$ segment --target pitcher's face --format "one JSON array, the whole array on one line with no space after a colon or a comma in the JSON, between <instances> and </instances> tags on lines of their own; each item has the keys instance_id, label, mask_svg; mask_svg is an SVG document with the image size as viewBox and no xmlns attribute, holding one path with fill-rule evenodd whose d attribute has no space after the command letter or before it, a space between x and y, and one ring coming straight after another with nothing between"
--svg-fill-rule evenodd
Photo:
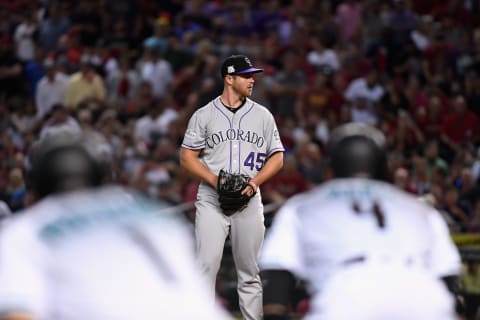
<instances>
[{"instance_id":1,"label":"pitcher's face","mask_svg":"<svg viewBox=\"0 0 480 320\"><path fill-rule=\"evenodd\" d=\"M249 74L237 75L233 76L232 86L233 90L241 96L250 97L252 94L255 81L253 72Z\"/></svg>"}]
</instances>

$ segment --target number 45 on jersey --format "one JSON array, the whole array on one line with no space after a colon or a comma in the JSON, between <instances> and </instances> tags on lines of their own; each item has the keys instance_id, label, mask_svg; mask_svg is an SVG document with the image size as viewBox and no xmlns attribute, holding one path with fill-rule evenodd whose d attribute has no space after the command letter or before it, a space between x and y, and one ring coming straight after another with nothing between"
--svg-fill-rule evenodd
<instances>
[{"instance_id":1,"label":"number 45 on jersey","mask_svg":"<svg viewBox=\"0 0 480 320\"><path fill-rule=\"evenodd\" d=\"M260 171L264 164L265 163L266 155L265 153L260 153L250 152L246 158L244 162L244 166L250 168L250 170L254 170L254 168L258 171Z\"/></svg>"}]
</instances>

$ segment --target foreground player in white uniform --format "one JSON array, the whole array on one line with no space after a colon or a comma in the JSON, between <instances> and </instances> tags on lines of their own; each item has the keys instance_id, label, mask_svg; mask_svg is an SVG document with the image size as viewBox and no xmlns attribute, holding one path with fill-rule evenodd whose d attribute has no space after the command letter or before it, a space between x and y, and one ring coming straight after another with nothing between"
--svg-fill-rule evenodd
<instances>
[{"instance_id":1,"label":"foreground player in white uniform","mask_svg":"<svg viewBox=\"0 0 480 320\"><path fill-rule=\"evenodd\" d=\"M294 277L305 278L312 295L310 312L306 319L313 320L448 320L455 319L454 300L442 279L450 284L460 272L460 258L456 248L450 239L447 227L440 214L411 196L386 183L387 169L386 153L383 148L384 138L381 132L371 127L357 124L346 124L333 131L331 138L329 152L332 171L337 178L304 194L293 197L280 209L266 238L260 262L261 268L265 274L264 303L265 320L276 319L287 319L288 295L293 285Z\"/></svg>"},{"instance_id":2,"label":"foreground player in white uniform","mask_svg":"<svg viewBox=\"0 0 480 320\"><path fill-rule=\"evenodd\" d=\"M38 144L31 156L31 168L29 175L32 189L41 199L34 206L10 219L0 232L0 319L120 320L149 319L230 319L225 313L206 299L206 288L195 265L193 240L185 221L181 220L180 213L135 192L116 186L101 186L108 175L107 167L89 150L84 141L50 137Z\"/></svg>"},{"instance_id":3,"label":"foreground player in white uniform","mask_svg":"<svg viewBox=\"0 0 480 320\"><path fill-rule=\"evenodd\" d=\"M250 99L255 81L253 74L263 70L254 68L247 57L240 55L228 57L222 64L221 73L224 80L224 89L222 94L194 113L189 122L181 150L181 165L196 177L202 181L199 187L196 204L195 231L198 256L210 284L213 296L216 277L221 263L225 240L230 232L233 256L237 272L240 309L244 318L248 320L261 320L262 308L262 288L257 260L264 236L264 215L259 186L279 171L283 164L283 148L273 116L268 110ZM249 185L242 192L253 196L244 210L227 215L220 209L217 190L218 173L222 168L230 173L244 174L251 177Z\"/></svg>"}]
</instances>

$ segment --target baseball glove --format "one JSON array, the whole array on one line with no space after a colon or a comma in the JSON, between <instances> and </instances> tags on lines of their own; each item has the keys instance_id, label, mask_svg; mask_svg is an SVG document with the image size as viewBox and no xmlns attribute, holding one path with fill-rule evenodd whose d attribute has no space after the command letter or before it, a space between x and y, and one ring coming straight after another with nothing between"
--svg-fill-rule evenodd
<instances>
[{"instance_id":1,"label":"baseball glove","mask_svg":"<svg viewBox=\"0 0 480 320\"><path fill-rule=\"evenodd\" d=\"M247 205L249 201L255 194L255 193L250 196L241 193L244 188L249 185L250 177L242 174L233 174L229 173L222 169L220 171L218 176L217 191L219 198L220 207L225 215L231 215L236 212L243 210Z\"/></svg>"}]
</instances>

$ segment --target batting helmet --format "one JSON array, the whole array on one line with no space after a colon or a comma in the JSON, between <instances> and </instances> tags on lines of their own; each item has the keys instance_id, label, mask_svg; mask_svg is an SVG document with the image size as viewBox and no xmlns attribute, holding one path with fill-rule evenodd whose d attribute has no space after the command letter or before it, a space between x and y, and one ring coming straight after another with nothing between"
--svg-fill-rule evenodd
<instances>
[{"instance_id":1,"label":"batting helmet","mask_svg":"<svg viewBox=\"0 0 480 320\"><path fill-rule=\"evenodd\" d=\"M328 154L331 167L335 176L339 178L356 177L362 177L380 180L388 180L388 172L387 157L385 147L385 138L382 132L375 128L366 124L352 123L348 123L338 127L332 131L328 147Z\"/></svg>"},{"instance_id":2,"label":"batting helmet","mask_svg":"<svg viewBox=\"0 0 480 320\"><path fill-rule=\"evenodd\" d=\"M101 136L94 135L76 134L65 132L53 134L35 142L30 149L27 160L27 187L38 196L43 197L55 193L74 190L82 188L98 186L110 181L112 176L110 167L109 150L105 141Z\"/></svg>"}]
</instances>

